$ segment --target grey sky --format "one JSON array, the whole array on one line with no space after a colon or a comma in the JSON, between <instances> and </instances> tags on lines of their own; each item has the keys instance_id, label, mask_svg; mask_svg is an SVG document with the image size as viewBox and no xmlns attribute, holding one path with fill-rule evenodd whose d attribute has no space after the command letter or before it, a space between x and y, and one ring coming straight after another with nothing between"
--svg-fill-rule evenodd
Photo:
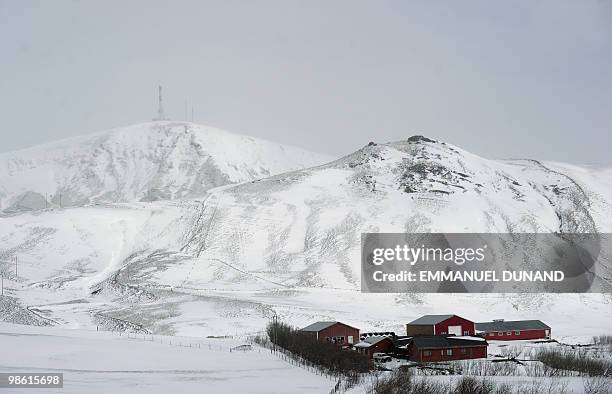
<instances>
[{"instance_id":1,"label":"grey sky","mask_svg":"<svg viewBox=\"0 0 612 394\"><path fill-rule=\"evenodd\" d=\"M402 139L417 133L447 141L490 158L527 157L581 163L612 164L612 1L386 1L56 1L0 0L0 114L2 121L0 151L12 150L56 139L150 120L154 113L156 84L165 85L166 112L174 119L183 119L185 99L194 106L196 122L336 155L348 153L372 140L382 142Z\"/></svg>"}]
</instances>

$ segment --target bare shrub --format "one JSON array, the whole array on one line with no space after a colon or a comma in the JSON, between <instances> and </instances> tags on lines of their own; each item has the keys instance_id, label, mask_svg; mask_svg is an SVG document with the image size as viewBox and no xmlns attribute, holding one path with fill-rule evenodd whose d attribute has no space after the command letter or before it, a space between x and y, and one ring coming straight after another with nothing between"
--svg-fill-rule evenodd
<instances>
[{"instance_id":1,"label":"bare shrub","mask_svg":"<svg viewBox=\"0 0 612 394\"><path fill-rule=\"evenodd\" d=\"M600 335L598 336L594 336L593 339L593 343L597 345L612 345L612 335Z\"/></svg>"},{"instance_id":2,"label":"bare shrub","mask_svg":"<svg viewBox=\"0 0 612 394\"><path fill-rule=\"evenodd\" d=\"M377 378L367 392L373 394L445 394L451 391L447 385L433 381L429 378L425 376L416 376L412 370L397 370L380 379Z\"/></svg>"},{"instance_id":3,"label":"bare shrub","mask_svg":"<svg viewBox=\"0 0 612 394\"><path fill-rule=\"evenodd\" d=\"M608 378L604 376L597 376L593 377L583 377L583 385L585 394L607 394L612 393L612 378Z\"/></svg>"},{"instance_id":4,"label":"bare shrub","mask_svg":"<svg viewBox=\"0 0 612 394\"><path fill-rule=\"evenodd\" d=\"M463 360L454 364L455 372L459 374L473 376L515 376L519 374L517 362L507 361L475 360Z\"/></svg>"},{"instance_id":5,"label":"bare shrub","mask_svg":"<svg viewBox=\"0 0 612 394\"><path fill-rule=\"evenodd\" d=\"M477 379L473 377L468 376L464 376L456 384L453 392L459 394L491 394L496 393L496 387L495 382L489 379Z\"/></svg>"},{"instance_id":6,"label":"bare shrub","mask_svg":"<svg viewBox=\"0 0 612 394\"><path fill-rule=\"evenodd\" d=\"M503 347L501 350L501 355L509 359L516 359L521 355L523 348L522 346L514 344L515 345Z\"/></svg>"},{"instance_id":7,"label":"bare shrub","mask_svg":"<svg viewBox=\"0 0 612 394\"><path fill-rule=\"evenodd\" d=\"M543 391L543 383L542 381L537 379L533 379L530 384L525 384L520 386L515 390L516 394L541 394Z\"/></svg>"},{"instance_id":8,"label":"bare shrub","mask_svg":"<svg viewBox=\"0 0 612 394\"><path fill-rule=\"evenodd\" d=\"M495 390L495 394L512 394L513 392L512 386L506 383L500 383L496 388Z\"/></svg>"},{"instance_id":9,"label":"bare shrub","mask_svg":"<svg viewBox=\"0 0 612 394\"><path fill-rule=\"evenodd\" d=\"M593 339L594 344L601 347L605 351L609 353L612 353L612 335L600 335L598 336L594 336Z\"/></svg>"},{"instance_id":10,"label":"bare shrub","mask_svg":"<svg viewBox=\"0 0 612 394\"><path fill-rule=\"evenodd\" d=\"M562 380L548 379L543 382L542 386L542 393L551 394L565 394L569 393L568 388L568 380Z\"/></svg>"},{"instance_id":11,"label":"bare shrub","mask_svg":"<svg viewBox=\"0 0 612 394\"><path fill-rule=\"evenodd\" d=\"M334 344L323 341L318 341L305 335L298 330L282 322L273 322L268 325L267 332L270 342L288 351L293 355L319 367L320 368L333 374L339 374L351 377L357 374L369 371L372 367L371 362L367 356L353 351L344 351L337 348Z\"/></svg>"},{"instance_id":12,"label":"bare shrub","mask_svg":"<svg viewBox=\"0 0 612 394\"><path fill-rule=\"evenodd\" d=\"M580 374L592 376L612 376L612 362L608 359L597 359L590 357L587 350L581 349L577 350L543 349L536 353L536 359L540 361L545 365L558 371L558 376L570 376L574 374L570 372L576 372ZM551 373L545 376L557 376Z\"/></svg>"},{"instance_id":13,"label":"bare shrub","mask_svg":"<svg viewBox=\"0 0 612 394\"><path fill-rule=\"evenodd\" d=\"M380 379L377 379L368 390L368 394L446 394L450 393L457 394L512 394L512 387L504 383L498 385L491 379L466 376L459 378L455 383L451 382L445 383L437 382L426 376L416 376L412 370L397 370Z\"/></svg>"}]
</instances>

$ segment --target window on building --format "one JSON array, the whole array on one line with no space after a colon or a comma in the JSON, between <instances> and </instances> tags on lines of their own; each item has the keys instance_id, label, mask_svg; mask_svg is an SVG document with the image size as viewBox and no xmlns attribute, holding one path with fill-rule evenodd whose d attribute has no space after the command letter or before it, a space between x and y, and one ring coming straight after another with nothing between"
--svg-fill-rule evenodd
<instances>
[{"instance_id":1,"label":"window on building","mask_svg":"<svg viewBox=\"0 0 612 394\"><path fill-rule=\"evenodd\" d=\"M505 334L508 336L512 335L512 331L511 333L510 331Z\"/></svg>"},{"instance_id":2,"label":"window on building","mask_svg":"<svg viewBox=\"0 0 612 394\"><path fill-rule=\"evenodd\" d=\"M520 335L520 331L515 331L514 334L516 335Z\"/></svg>"},{"instance_id":3,"label":"window on building","mask_svg":"<svg viewBox=\"0 0 612 394\"><path fill-rule=\"evenodd\" d=\"M503 336L503 333L502 332L498 332L497 335L499 336Z\"/></svg>"},{"instance_id":4,"label":"window on building","mask_svg":"<svg viewBox=\"0 0 612 394\"><path fill-rule=\"evenodd\" d=\"M467 353L467 349L465 348L461 348L461 352L462 354L466 354Z\"/></svg>"},{"instance_id":5,"label":"window on building","mask_svg":"<svg viewBox=\"0 0 612 394\"><path fill-rule=\"evenodd\" d=\"M337 336L333 337L333 342L339 344L340 344L344 343L345 337L343 336Z\"/></svg>"},{"instance_id":6,"label":"window on building","mask_svg":"<svg viewBox=\"0 0 612 394\"><path fill-rule=\"evenodd\" d=\"M464 336L468 336L470 334L469 331L464 331L463 334Z\"/></svg>"},{"instance_id":7,"label":"window on building","mask_svg":"<svg viewBox=\"0 0 612 394\"><path fill-rule=\"evenodd\" d=\"M431 351L425 350L427 351L423 351L423 355L428 357L429 356L433 355L432 354Z\"/></svg>"},{"instance_id":8,"label":"window on building","mask_svg":"<svg viewBox=\"0 0 612 394\"><path fill-rule=\"evenodd\" d=\"M439 334L441 335L445 335L446 333L447 332L443 331Z\"/></svg>"},{"instance_id":9,"label":"window on building","mask_svg":"<svg viewBox=\"0 0 612 394\"><path fill-rule=\"evenodd\" d=\"M453 352L452 349L447 349L446 353L448 356L452 356Z\"/></svg>"}]
</instances>

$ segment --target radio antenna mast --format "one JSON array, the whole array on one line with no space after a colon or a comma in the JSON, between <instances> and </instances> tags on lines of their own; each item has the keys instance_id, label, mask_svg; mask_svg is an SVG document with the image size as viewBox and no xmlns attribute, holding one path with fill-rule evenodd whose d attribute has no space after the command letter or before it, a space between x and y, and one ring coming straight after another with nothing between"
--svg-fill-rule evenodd
<instances>
[{"instance_id":1,"label":"radio antenna mast","mask_svg":"<svg viewBox=\"0 0 612 394\"><path fill-rule=\"evenodd\" d=\"M162 93L162 87L160 84L158 87L158 114L157 118L152 119L155 121L159 121L168 120L165 115L163 108Z\"/></svg>"}]
</instances>

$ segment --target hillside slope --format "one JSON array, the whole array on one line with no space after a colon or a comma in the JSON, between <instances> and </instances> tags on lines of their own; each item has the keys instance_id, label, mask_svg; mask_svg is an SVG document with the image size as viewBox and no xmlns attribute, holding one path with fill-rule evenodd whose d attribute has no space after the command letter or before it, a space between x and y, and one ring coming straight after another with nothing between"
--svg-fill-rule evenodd
<instances>
[{"instance_id":1,"label":"hillside slope","mask_svg":"<svg viewBox=\"0 0 612 394\"><path fill-rule=\"evenodd\" d=\"M320 164L328 159L324 156L287 146L192 123L163 121L141 124L69 139L17 151L0 154L0 212L11 213L54 206L80 206L93 203L111 203L131 201L146 201L201 197L209 189L224 185L252 180L288 171Z\"/></svg>"},{"instance_id":2,"label":"hillside slope","mask_svg":"<svg viewBox=\"0 0 612 394\"><path fill-rule=\"evenodd\" d=\"M19 276L10 279L8 294L21 300L23 306L34 306L47 318L77 327L99 325L109 329L133 329L194 335L257 331L276 313L296 325L310 321L340 319L367 329L401 329L403 323L421 313L457 313L476 319L490 319L489 310L508 318L547 318L571 335L575 313L597 313L599 319L583 325L584 333L602 333L612 322L612 298L608 295L529 294L525 295L474 294L464 295L366 294L360 292L360 236L362 232L604 232L612 226L612 191L596 177L610 172L527 160L500 161L484 159L454 146L422 137L412 137L404 141L368 145L354 153L327 164L252 181L208 190L202 199L130 203L26 213L2 219L0 230L0 260L7 262L16 255L21 263ZM598 274L612 280L610 267ZM610 263L612 256L602 256Z\"/></svg>"},{"instance_id":3,"label":"hillside slope","mask_svg":"<svg viewBox=\"0 0 612 394\"><path fill-rule=\"evenodd\" d=\"M227 265L251 272L257 272L271 280L293 286L358 288L360 267L360 235L364 232L465 232L500 233L599 232L609 228L612 216L609 206L592 200L593 193L587 184L539 162L530 160L506 161L487 160L453 146L421 137L415 137L406 141L384 144L371 144L348 156L323 166L289 173L229 188L214 194L202 208L202 215L210 219L192 229L193 236L183 249L199 257L202 266L186 280L191 286L200 287L211 281L218 282L222 277L232 284L244 279L244 275ZM612 202L612 191L599 189L598 196Z\"/></svg>"}]
</instances>

